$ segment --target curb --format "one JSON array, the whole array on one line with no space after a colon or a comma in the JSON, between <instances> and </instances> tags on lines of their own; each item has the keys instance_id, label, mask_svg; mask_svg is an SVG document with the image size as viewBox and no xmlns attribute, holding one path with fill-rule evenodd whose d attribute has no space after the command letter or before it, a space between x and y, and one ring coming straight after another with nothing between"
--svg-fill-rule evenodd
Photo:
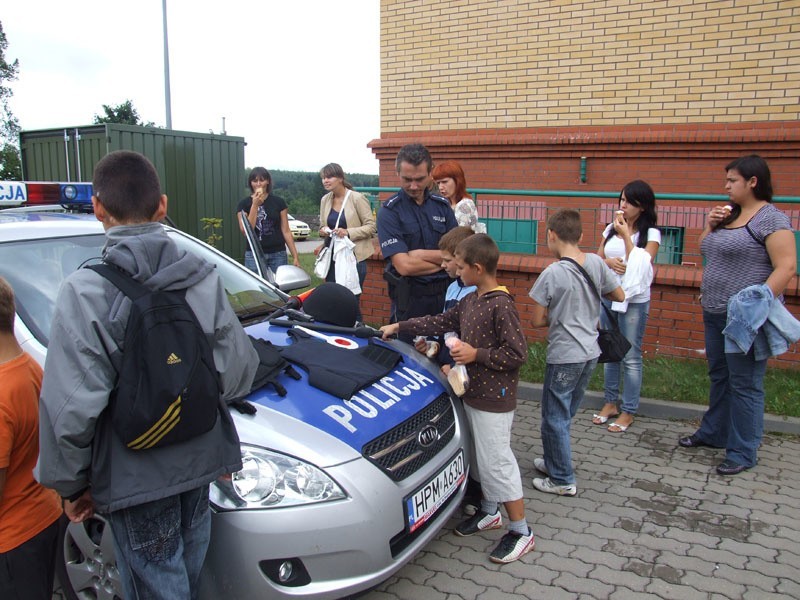
<instances>
[{"instance_id":1,"label":"curb","mask_svg":"<svg viewBox=\"0 0 800 600\"><path fill-rule=\"evenodd\" d=\"M701 418L707 409L707 406L654 399L641 397L638 414L649 417L688 420ZM800 435L800 418L794 417L787 417L765 413L764 418L764 432ZM541 400L542 384L520 382L518 389L518 399L538 402ZM587 390L580 408L601 409L604 403L604 397L602 392Z\"/></svg>"}]
</instances>

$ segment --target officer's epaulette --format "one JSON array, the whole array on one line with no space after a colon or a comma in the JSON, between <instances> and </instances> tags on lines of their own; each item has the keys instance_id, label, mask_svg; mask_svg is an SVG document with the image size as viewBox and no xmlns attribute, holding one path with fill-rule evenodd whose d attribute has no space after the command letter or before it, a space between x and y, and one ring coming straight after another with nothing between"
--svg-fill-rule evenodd
<instances>
[{"instance_id":1,"label":"officer's epaulette","mask_svg":"<svg viewBox=\"0 0 800 600\"><path fill-rule=\"evenodd\" d=\"M382 206L382 208L392 208L393 205L397 203L398 199L399 199L401 194L397 193L391 197L384 202Z\"/></svg>"},{"instance_id":2,"label":"officer's epaulette","mask_svg":"<svg viewBox=\"0 0 800 600\"><path fill-rule=\"evenodd\" d=\"M450 206L449 200L446 198L438 194L432 193L428 197L437 201L442 202Z\"/></svg>"}]
</instances>

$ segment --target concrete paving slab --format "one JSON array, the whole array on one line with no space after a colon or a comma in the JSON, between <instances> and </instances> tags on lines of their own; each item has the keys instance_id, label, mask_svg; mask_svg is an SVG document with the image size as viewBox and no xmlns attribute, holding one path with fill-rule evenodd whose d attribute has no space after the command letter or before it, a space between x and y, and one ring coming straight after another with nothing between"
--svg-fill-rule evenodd
<instances>
[{"instance_id":1,"label":"concrete paving slab","mask_svg":"<svg viewBox=\"0 0 800 600\"><path fill-rule=\"evenodd\" d=\"M590 392L572 425L572 447L578 487L577 497L558 497L538 492L531 485L534 457L541 456L539 386L524 384L520 391L521 400L514 427L513 446L522 470L527 517L536 537L536 549L518 562L500 566L492 564L487 556L504 532L493 531L463 539L453 534L455 518L415 560L372 592L361 597L366 600L446 598L456 600L555 598L573 599L676 598L791 598L800 590L800 436L800 420L767 416L766 435L759 453L759 466L729 479L716 474L714 467L725 458L723 450L679 448L677 438L692 433L705 408L644 399L635 424L624 434L610 434L605 427L591 424L591 416L602 404L602 396Z\"/></svg>"}]
</instances>

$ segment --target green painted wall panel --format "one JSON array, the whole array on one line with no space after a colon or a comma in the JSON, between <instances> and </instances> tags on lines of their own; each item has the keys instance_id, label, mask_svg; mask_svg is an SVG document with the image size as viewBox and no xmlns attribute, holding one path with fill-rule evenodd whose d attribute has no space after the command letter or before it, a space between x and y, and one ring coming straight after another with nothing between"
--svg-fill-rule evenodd
<instances>
[{"instance_id":1,"label":"green painted wall panel","mask_svg":"<svg viewBox=\"0 0 800 600\"><path fill-rule=\"evenodd\" d=\"M168 214L179 228L204 240L208 238L199 220L205 217L223 218L222 241L216 245L229 255L239 259L243 256L244 244L234 217L235 205L244 194L244 138L224 135L208 134L116 124L103 124L23 132L19 135L24 179L32 181L90 181L95 164L110 151L125 149L139 152L151 159L159 174L163 191L169 198Z\"/></svg>"}]
</instances>

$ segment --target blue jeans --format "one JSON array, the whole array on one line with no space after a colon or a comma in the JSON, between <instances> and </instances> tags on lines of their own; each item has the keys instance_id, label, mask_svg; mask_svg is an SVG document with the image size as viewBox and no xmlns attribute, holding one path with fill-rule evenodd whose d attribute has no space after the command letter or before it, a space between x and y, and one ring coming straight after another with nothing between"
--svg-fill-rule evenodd
<instances>
[{"instance_id":1,"label":"blue jeans","mask_svg":"<svg viewBox=\"0 0 800 600\"><path fill-rule=\"evenodd\" d=\"M576 483L571 458L570 428L572 419L575 415L582 401L590 378L598 361L594 359L586 363L546 364L541 407L542 415L541 434L545 464L551 480L558 485L566 485Z\"/></svg>"},{"instance_id":2,"label":"blue jeans","mask_svg":"<svg viewBox=\"0 0 800 600\"><path fill-rule=\"evenodd\" d=\"M288 258L286 250L273 253L265 253L266 262L268 267L272 270L273 274L276 273L278 267L284 265L288 264ZM244 257L244 266L256 273L256 263L252 251L246 250Z\"/></svg>"},{"instance_id":3,"label":"blue jeans","mask_svg":"<svg viewBox=\"0 0 800 600\"><path fill-rule=\"evenodd\" d=\"M642 380L642 342L649 312L650 302L629 304L626 313L611 312L624 337L631 343L631 348L620 363L605 363L604 370L604 382L605 402L611 404L617 404L620 396L620 377L622 373L623 385L621 410L632 415L636 414L639 405ZM601 323L604 328L612 327L605 310L601 310ZM606 305L610 307L610 302L603 300Z\"/></svg>"},{"instance_id":4,"label":"blue jeans","mask_svg":"<svg viewBox=\"0 0 800 600\"><path fill-rule=\"evenodd\" d=\"M705 344L710 384L709 406L695 435L703 442L715 447L726 448L726 459L735 463L752 467L757 463L757 451L763 435L764 394L763 381L768 360L755 361L753 348L747 353L725 353L725 337L722 332L726 325L726 314L709 313L704 311Z\"/></svg>"},{"instance_id":5,"label":"blue jeans","mask_svg":"<svg viewBox=\"0 0 800 600\"><path fill-rule=\"evenodd\" d=\"M209 489L207 485L188 492L113 512L108 516L114 535L118 569L126 598L142 600L159 599L168 600L197 598L200 572L204 561L210 538L211 518L208 501Z\"/></svg>"}]
</instances>

